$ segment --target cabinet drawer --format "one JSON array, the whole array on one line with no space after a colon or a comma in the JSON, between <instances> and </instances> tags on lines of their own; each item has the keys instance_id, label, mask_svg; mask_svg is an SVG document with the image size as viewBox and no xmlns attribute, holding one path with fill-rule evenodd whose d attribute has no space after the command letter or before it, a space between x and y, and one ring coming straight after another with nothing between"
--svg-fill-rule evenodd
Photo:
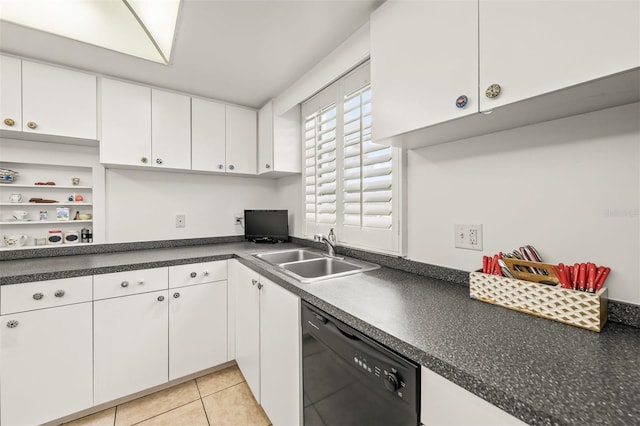
<instances>
[{"instance_id":1,"label":"cabinet drawer","mask_svg":"<svg viewBox=\"0 0 640 426\"><path fill-rule=\"evenodd\" d=\"M92 276L77 277L9 285L0 287L0 314L4 315L19 312L65 305L82 302L91 301L92 297Z\"/></svg>"},{"instance_id":2,"label":"cabinet drawer","mask_svg":"<svg viewBox=\"0 0 640 426\"><path fill-rule=\"evenodd\" d=\"M168 288L168 273L167 268L153 268L98 275L94 276L94 300L116 297L166 289Z\"/></svg>"},{"instance_id":3,"label":"cabinet drawer","mask_svg":"<svg viewBox=\"0 0 640 426\"><path fill-rule=\"evenodd\" d=\"M169 267L169 278L170 288L182 287L197 284L208 282L218 281L227 279L227 260L216 261L173 266Z\"/></svg>"}]
</instances>

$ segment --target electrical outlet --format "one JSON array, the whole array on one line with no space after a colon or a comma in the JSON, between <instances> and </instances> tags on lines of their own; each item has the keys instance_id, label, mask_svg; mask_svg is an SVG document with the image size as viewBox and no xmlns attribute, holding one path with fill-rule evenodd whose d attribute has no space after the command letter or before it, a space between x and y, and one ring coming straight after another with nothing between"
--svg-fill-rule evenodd
<instances>
[{"instance_id":1,"label":"electrical outlet","mask_svg":"<svg viewBox=\"0 0 640 426\"><path fill-rule=\"evenodd\" d=\"M455 247L459 248L475 250L482 250L482 224L467 225L455 224L454 227L454 235Z\"/></svg>"},{"instance_id":2,"label":"electrical outlet","mask_svg":"<svg viewBox=\"0 0 640 426\"><path fill-rule=\"evenodd\" d=\"M184 228L186 225L186 215L182 214L178 214L177 216L176 214L176 228Z\"/></svg>"},{"instance_id":3,"label":"electrical outlet","mask_svg":"<svg viewBox=\"0 0 640 426\"><path fill-rule=\"evenodd\" d=\"M234 223L237 225L242 225L243 217L243 216L239 214L236 214L234 215L235 221Z\"/></svg>"}]
</instances>

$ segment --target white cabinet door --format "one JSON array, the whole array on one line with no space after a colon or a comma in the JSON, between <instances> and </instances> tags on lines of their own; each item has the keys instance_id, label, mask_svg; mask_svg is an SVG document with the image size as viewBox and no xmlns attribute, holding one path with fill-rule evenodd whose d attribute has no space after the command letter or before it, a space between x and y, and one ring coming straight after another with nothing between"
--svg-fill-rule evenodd
<instances>
[{"instance_id":1,"label":"white cabinet door","mask_svg":"<svg viewBox=\"0 0 640 426\"><path fill-rule=\"evenodd\" d=\"M226 171L229 173L256 174L257 146L257 115L256 111L244 108L226 105Z\"/></svg>"},{"instance_id":2,"label":"white cabinet door","mask_svg":"<svg viewBox=\"0 0 640 426\"><path fill-rule=\"evenodd\" d=\"M273 101L269 101L258 113L258 174L264 174L273 172L290 173L301 173L301 142L300 119L300 106L298 105L282 115L275 115L273 107Z\"/></svg>"},{"instance_id":3,"label":"white cabinet door","mask_svg":"<svg viewBox=\"0 0 640 426\"><path fill-rule=\"evenodd\" d=\"M21 91L22 87L21 66L21 60L16 58L4 56L0 55L0 129L15 131L22 131L22 96Z\"/></svg>"},{"instance_id":4,"label":"white cabinet door","mask_svg":"<svg viewBox=\"0 0 640 426\"><path fill-rule=\"evenodd\" d=\"M421 367L421 423L425 426L466 426L470 425L481 426L518 426L526 424L479 397L423 367Z\"/></svg>"},{"instance_id":5,"label":"white cabinet door","mask_svg":"<svg viewBox=\"0 0 640 426\"><path fill-rule=\"evenodd\" d=\"M102 78L101 83L101 126L100 149L100 162L108 164L132 165L139 166L150 165L151 153L151 88L143 86Z\"/></svg>"},{"instance_id":6,"label":"white cabinet door","mask_svg":"<svg viewBox=\"0 0 640 426\"><path fill-rule=\"evenodd\" d=\"M96 405L164 383L168 380L168 290L154 292L103 300L94 302L94 401Z\"/></svg>"},{"instance_id":7,"label":"white cabinet door","mask_svg":"<svg viewBox=\"0 0 640 426\"><path fill-rule=\"evenodd\" d=\"M221 364L227 361L227 281L218 281L172 289L169 294L169 380L171 380Z\"/></svg>"},{"instance_id":8,"label":"white cabinet door","mask_svg":"<svg viewBox=\"0 0 640 426\"><path fill-rule=\"evenodd\" d=\"M226 126L225 121L226 109L224 104L200 99L192 98L192 139L191 166L193 170L221 172L225 172L226 168L226 154L225 150L226 140Z\"/></svg>"},{"instance_id":9,"label":"white cabinet door","mask_svg":"<svg viewBox=\"0 0 640 426\"><path fill-rule=\"evenodd\" d=\"M480 78L481 110L486 110L640 66L640 1L601 0L597 1L587 0L538 1L524 0L480 0ZM500 84L502 91L498 97L490 99L485 96L485 89L492 84Z\"/></svg>"},{"instance_id":10,"label":"white cabinet door","mask_svg":"<svg viewBox=\"0 0 640 426\"><path fill-rule=\"evenodd\" d=\"M191 104L189 96L158 90L152 88L152 117L151 121L152 135L152 166L179 169L191 169Z\"/></svg>"},{"instance_id":11,"label":"white cabinet door","mask_svg":"<svg viewBox=\"0 0 640 426\"><path fill-rule=\"evenodd\" d=\"M274 144L273 132L274 128L273 124L273 103L271 100L258 111L258 175L272 171L273 165L273 142Z\"/></svg>"},{"instance_id":12,"label":"white cabinet door","mask_svg":"<svg viewBox=\"0 0 640 426\"><path fill-rule=\"evenodd\" d=\"M236 295L235 304L235 319L236 339L235 343L236 361L246 380L256 400L260 403L260 294L258 287L260 275L239 264L234 274Z\"/></svg>"},{"instance_id":13,"label":"white cabinet door","mask_svg":"<svg viewBox=\"0 0 640 426\"><path fill-rule=\"evenodd\" d=\"M1 425L13 426L41 424L78 411L91 407L93 403L92 384L92 303L87 302L78 304L0 316L0 364L2 368L2 375L0 380L1 406ZM9 328L10 323L16 327Z\"/></svg>"},{"instance_id":14,"label":"white cabinet door","mask_svg":"<svg viewBox=\"0 0 640 426\"><path fill-rule=\"evenodd\" d=\"M371 73L373 104L372 136L375 142L392 136L478 112L478 9L477 0L446 1L426 0L417 2L386 2L371 15ZM463 109L456 106L457 97L465 95L468 102Z\"/></svg>"},{"instance_id":15,"label":"white cabinet door","mask_svg":"<svg viewBox=\"0 0 640 426\"><path fill-rule=\"evenodd\" d=\"M267 415L274 425L298 425L301 421L300 407L302 406L300 382L301 361L300 350L300 298L265 278L261 276L260 281L262 285L260 297L260 337L261 403Z\"/></svg>"},{"instance_id":16,"label":"white cabinet door","mask_svg":"<svg viewBox=\"0 0 640 426\"><path fill-rule=\"evenodd\" d=\"M89 139L97 139L97 99L96 76L60 68L26 61L22 61L22 88L23 132Z\"/></svg>"}]
</instances>

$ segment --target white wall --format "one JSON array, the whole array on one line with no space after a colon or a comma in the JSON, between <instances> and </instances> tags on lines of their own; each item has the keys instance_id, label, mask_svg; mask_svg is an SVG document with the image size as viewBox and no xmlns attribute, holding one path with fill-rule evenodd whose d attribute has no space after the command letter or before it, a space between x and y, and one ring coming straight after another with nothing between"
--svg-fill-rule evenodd
<instances>
[{"instance_id":1,"label":"white wall","mask_svg":"<svg viewBox=\"0 0 640 426\"><path fill-rule=\"evenodd\" d=\"M282 208L277 193L277 184L275 180L270 179L140 170L108 169L106 173L106 196L107 202L106 215L107 219L106 232L108 242L153 241L157 240L242 235L244 230L233 222L235 213L243 214L244 209ZM175 214L186 214L186 228L175 228Z\"/></svg>"},{"instance_id":2,"label":"white wall","mask_svg":"<svg viewBox=\"0 0 640 426\"><path fill-rule=\"evenodd\" d=\"M418 261L471 271L481 267L481 255L514 249L524 244L532 244L540 251L545 261L556 263L592 262L613 268L607 282L611 299L640 304L640 103L601 111L408 152L407 224L408 228L408 257ZM483 225L484 252L454 249L453 227L455 223L478 223Z\"/></svg>"},{"instance_id":3,"label":"white wall","mask_svg":"<svg viewBox=\"0 0 640 426\"><path fill-rule=\"evenodd\" d=\"M277 187L279 203L281 209L287 209L289 212L289 230L291 236L304 237L304 228L303 223L304 217L302 201L302 185L301 174L291 176L277 179Z\"/></svg>"}]
</instances>

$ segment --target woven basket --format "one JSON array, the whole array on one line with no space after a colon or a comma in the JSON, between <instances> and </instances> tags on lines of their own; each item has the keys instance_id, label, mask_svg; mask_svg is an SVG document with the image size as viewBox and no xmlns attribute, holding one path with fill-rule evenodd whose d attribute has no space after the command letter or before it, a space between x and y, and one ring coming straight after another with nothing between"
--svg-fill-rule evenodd
<instances>
[{"instance_id":1,"label":"woven basket","mask_svg":"<svg viewBox=\"0 0 640 426\"><path fill-rule=\"evenodd\" d=\"M476 272L470 272L470 297L482 301L511 309L598 332L603 328L607 318L607 289L604 287L596 293L590 293L565 289L560 287Z\"/></svg>"}]
</instances>

